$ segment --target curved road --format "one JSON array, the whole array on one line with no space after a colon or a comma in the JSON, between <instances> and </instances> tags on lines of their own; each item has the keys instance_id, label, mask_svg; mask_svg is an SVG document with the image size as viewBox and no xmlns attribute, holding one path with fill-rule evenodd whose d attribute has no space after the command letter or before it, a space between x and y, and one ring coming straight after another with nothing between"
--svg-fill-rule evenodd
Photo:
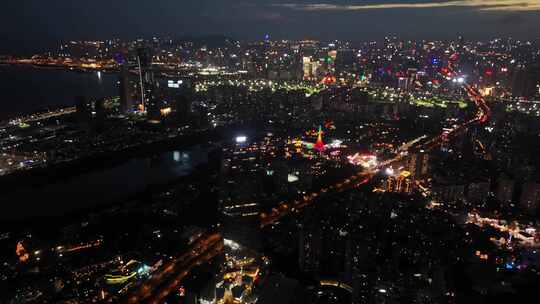
<instances>
[{"instance_id":1,"label":"curved road","mask_svg":"<svg viewBox=\"0 0 540 304\"><path fill-rule=\"evenodd\" d=\"M127 295L122 303L159 303L171 293L175 290L180 282L193 268L206 262L222 252L223 248L223 239L221 235L217 233L211 233L203 235L193 242L189 250L185 253L165 263L157 270L153 273L150 279L141 285L135 290Z\"/></svg>"}]
</instances>

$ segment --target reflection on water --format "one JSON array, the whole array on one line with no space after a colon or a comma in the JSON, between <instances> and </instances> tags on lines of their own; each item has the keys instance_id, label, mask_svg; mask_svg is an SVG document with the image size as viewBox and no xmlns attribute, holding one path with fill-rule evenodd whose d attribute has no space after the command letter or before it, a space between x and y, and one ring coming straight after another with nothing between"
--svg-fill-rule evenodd
<instances>
[{"instance_id":1,"label":"reflection on water","mask_svg":"<svg viewBox=\"0 0 540 304\"><path fill-rule=\"evenodd\" d=\"M173 151L173 158L175 162L187 162L190 160L190 156L188 152Z\"/></svg>"},{"instance_id":2,"label":"reflection on water","mask_svg":"<svg viewBox=\"0 0 540 304\"><path fill-rule=\"evenodd\" d=\"M177 150L160 154L147 159L147 160L151 169L146 172L150 174L150 180L154 181L157 183L163 183L172 178L188 175L195 167L208 161L208 150L197 146L189 150L183 150L181 151Z\"/></svg>"}]
</instances>

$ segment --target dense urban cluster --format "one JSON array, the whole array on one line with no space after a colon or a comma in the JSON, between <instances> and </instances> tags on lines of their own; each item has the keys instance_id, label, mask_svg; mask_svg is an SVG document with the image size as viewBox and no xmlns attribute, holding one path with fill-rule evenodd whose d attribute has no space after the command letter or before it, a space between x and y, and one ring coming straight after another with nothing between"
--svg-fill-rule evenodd
<instances>
[{"instance_id":1,"label":"dense urban cluster","mask_svg":"<svg viewBox=\"0 0 540 304\"><path fill-rule=\"evenodd\" d=\"M405 41L395 37L361 43L342 41L264 41L246 42L214 37L191 41L158 38L132 41L70 41L53 50L27 58L4 56L1 63L70 70L75 73L115 74L119 94L95 99L73 95L73 105L12 118L0 126L0 179L15 188L22 179L41 185L54 175L74 176L91 168L107 168L123 161L142 162L147 168L173 171L174 178L164 181L158 178L134 195L110 203L79 206L77 201L71 202L72 216L58 215L46 229L39 229L51 220L37 217L22 225L15 223L1 227L1 302L12 303L388 303L482 303L528 299L540 285L540 121L540 44L510 39L471 42L461 37L452 41Z\"/></svg>"}]
</instances>

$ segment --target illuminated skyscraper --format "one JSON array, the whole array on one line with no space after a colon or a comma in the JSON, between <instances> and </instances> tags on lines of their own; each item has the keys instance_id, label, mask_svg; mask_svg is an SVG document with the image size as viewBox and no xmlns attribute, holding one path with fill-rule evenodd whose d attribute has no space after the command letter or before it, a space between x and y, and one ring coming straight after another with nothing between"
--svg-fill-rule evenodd
<instances>
[{"instance_id":1,"label":"illuminated skyscraper","mask_svg":"<svg viewBox=\"0 0 540 304\"><path fill-rule=\"evenodd\" d=\"M409 194L413 191L413 184L410 178L411 175L409 171L402 171L399 175L395 176L388 176L387 180L384 183L384 190L388 192L406 193Z\"/></svg>"},{"instance_id":2,"label":"illuminated skyscraper","mask_svg":"<svg viewBox=\"0 0 540 304\"><path fill-rule=\"evenodd\" d=\"M415 179L420 179L424 178L428 174L429 168L429 155L426 153L418 153L411 155L411 156L408 162L408 171L412 174L412 178Z\"/></svg>"},{"instance_id":3,"label":"illuminated skyscraper","mask_svg":"<svg viewBox=\"0 0 540 304\"><path fill-rule=\"evenodd\" d=\"M139 76L141 92L141 109L147 112L148 121L159 121L161 117L160 109L161 111L160 102L157 93L158 83L157 85L152 67L152 54L150 48L139 48L137 51L137 62L139 69Z\"/></svg>"},{"instance_id":4,"label":"illuminated skyscraper","mask_svg":"<svg viewBox=\"0 0 540 304\"><path fill-rule=\"evenodd\" d=\"M398 89L400 89L404 91L407 91L409 88L409 78L405 77L399 77L398 80Z\"/></svg>"},{"instance_id":5,"label":"illuminated skyscraper","mask_svg":"<svg viewBox=\"0 0 540 304\"><path fill-rule=\"evenodd\" d=\"M192 112L192 105L190 97L186 96L187 95L184 91L184 93L178 92L179 93L173 95L173 103L178 121L182 123L186 123L188 122Z\"/></svg>"},{"instance_id":6,"label":"illuminated skyscraper","mask_svg":"<svg viewBox=\"0 0 540 304\"><path fill-rule=\"evenodd\" d=\"M130 80L130 75L129 73L130 65L126 58L125 54L121 52L114 54L114 58L116 62L120 67L119 82L120 110L121 113L128 113L133 111L134 109L133 90L133 86Z\"/></svg>"},{"instance_id":7,"label":"illuminated skyscraper","mask_svg":"<svg viewBox=\"0 0 540 304\"><path fill-rule=\"evenodd\" d=\"M320 70L320 64L318 61L314 61L311 57L303 57L303 73L304 79L314 79L318 77Z\"/></svg>"},{"instance_id":8,"label":"illuminated skyscraper","mask_svg":"<svg viewBox=\"0 0 540 304\"><path fill-rule=\"evenodd\" d=\"M122 63L120 70L120 84L119 88L120 98L120 107L122 113L128 113L134 110L134 106L133 93L132 91L133 87L130 81L129 68L127 63Z\"/></svg>"}]
</instances>

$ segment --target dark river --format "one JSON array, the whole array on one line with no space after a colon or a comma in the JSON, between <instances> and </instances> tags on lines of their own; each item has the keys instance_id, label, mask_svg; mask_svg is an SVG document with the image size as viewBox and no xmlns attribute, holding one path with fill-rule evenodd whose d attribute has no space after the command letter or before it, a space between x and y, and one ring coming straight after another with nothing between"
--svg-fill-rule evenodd
<instances>
[{"instance_id":1,"label":"dark river","mask_svg":"<svg viewBox=\"0 0 540 304\"><path fill-rule=\"evenodd\" d=\"M37 217L57 216L121 200L132 196L145 190L148 186L169 183L183 176L189 175L197 165L207 162L208 150L198 147L193 147L181 150L165 151L145 158L131 157L122 162L105 168L101 167L78 175L56 180L48 184L36 186L26 186L22 180L16 190L0 193L0 202L5 204L0 213L0 222L4 220L20 220ZM49 108L73 105L74 96L82 95L91 99L96 98L117 95L117 76L112 74L84 73L51 69L0 65L0 120Z\"/></svg>"},{"instance_id":2,"label":"dark river","mask_svg":"<svg viewBox=\"0 0 540 304\"><path fill-rule=\"evenodd\" d=\"M21 220L38 217L58 216L100 206L130 198L143 191L149 186L166 184L188 175L198 166L207 162L209 149L196 146L188 149L168 151L147 157L134 157L108 168L101 168L39 186L26 186L21 182L21 186L12 191L5 192L0 195L0 201L6 204L0 214L0 220Z\"/></svg>"},{"instance_id":3,"label":"dark river","mask_svg":"<svg viewBox=\"0 0 540 304\"><path fill-rule=\"evenodd\" d=\"M2 120L22 114L27 114L50 108L74 105L74 97L80 95L92 99L111 96L118 95L118 77L114 74L96 73L98 72L88 73L76 72L57 69L43 68L36 68L29 66L16 66L0 65L0 120Z\"/></svg>"}]
</instances>

